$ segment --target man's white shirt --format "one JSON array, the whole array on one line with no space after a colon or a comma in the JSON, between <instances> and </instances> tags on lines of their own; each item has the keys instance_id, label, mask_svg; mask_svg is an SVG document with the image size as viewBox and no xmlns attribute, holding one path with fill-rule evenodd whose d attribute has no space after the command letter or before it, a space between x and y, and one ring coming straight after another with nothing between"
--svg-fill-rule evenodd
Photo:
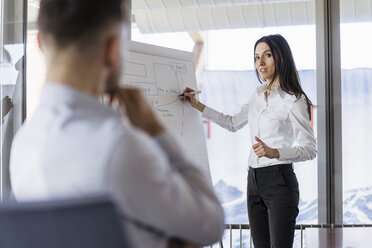
<instances>
[{"instance_id":1,"label":"man's white shirt","mask_svg":"<svg viewBox=\"0 0 372 248\"><path fill-rule=\"evenodd\" d=\"M44 200L86 196L109 193L113 196L124 215L164 232L169 237L176 236L200 245L210 244L219 240L224 229L224 221L223 210L213 191L208 185L206 175L187 159L179 145L168 132L151 139L142 132L124 123L120 114L109 106L102 104L95 98L70 87L57 83L46 83L43 89L40 104L32 118L18 132L13 143L11 154L11 182L14 195L18 201ZM128 222L124 222L130 239L135 247L166 247L166 239L159 237Z\"/></svg>"}]
</instances>

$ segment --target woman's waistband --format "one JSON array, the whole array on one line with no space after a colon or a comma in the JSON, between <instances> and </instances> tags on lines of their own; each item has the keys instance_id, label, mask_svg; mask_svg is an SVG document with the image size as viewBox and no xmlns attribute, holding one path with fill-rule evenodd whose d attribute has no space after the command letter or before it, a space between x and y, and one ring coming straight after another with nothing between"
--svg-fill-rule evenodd
<instances>
[{"instance_id":1,"label":"woman's waistband","mask_svg":"<svg viewBox=\"0 0 372 248\"><path fill-rule=\"evenodd\" d=\"M292 170L293 170L293 163L288 163L290 164L277 164L264 167L255 168L251 167L249 167L249 172L260 173L264 173L274 171Z\"/></svg>"}]
</instances>

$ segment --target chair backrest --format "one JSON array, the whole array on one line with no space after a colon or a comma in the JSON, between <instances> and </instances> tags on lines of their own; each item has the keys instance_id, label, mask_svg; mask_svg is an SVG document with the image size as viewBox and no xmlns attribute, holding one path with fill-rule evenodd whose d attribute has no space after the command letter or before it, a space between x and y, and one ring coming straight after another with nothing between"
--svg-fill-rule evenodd
<instances>
[{"instance_id":1,"label":"chair backrest","mask_svg":"<svg viewBox=\"0 0 372 248\"><path fill-rule=\"evenodd\" d=\"M57 201L4 204L0 205L0 247L5 248L105 248L125 248L130 247L125 235L119 214L110 198L103 196L84 199L58 200Z\"/></svg>"}]
</instances>

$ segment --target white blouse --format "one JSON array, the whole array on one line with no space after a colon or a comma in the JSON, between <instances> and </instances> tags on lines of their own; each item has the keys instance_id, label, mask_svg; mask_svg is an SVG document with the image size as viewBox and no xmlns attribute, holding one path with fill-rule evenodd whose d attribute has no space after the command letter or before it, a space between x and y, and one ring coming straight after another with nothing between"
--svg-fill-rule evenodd
<instances>
[{"instance_id":1,"label":"white blouse","mask_svg":"<svg viewBox=\"0 0 372 248\"><path fill-rule=\"evenodd\" d=\"M278 164L283 164L310 160L316 157L317 151L316 142L307 110L306 98L303 95L298 101L295 96L287 94L279 87L274 88L267 99L264 93L268 85L264 84L257 88L256 92L251 97L248 103L242 106L240 112L232 116L226 115L206 106L201 117L211 120L222 127L234 132L249 124L252 145L256 144L255 135L259 138L267 145L278 150L280 155L279 159L270 159L266 157L259 158L250 146L249 167L258 168Z\"/></svg>"}]
</instances>

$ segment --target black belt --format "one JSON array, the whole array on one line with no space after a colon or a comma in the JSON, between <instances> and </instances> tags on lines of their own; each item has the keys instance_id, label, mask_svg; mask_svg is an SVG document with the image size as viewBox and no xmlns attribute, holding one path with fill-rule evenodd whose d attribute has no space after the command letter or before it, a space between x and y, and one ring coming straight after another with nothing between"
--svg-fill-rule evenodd
<instances>
[{"instance_id":1,"label":"black belt","mask_svg":"<svg viewBox=\"0 0 372 248\"><path fill-rule=\"evenodd\" d=\"M257 173L264 173L277 170L281 171L284 170L292 170L293 168L293 164L291 163L287 164L280 164L272 165L264 167L256 168L250 167L249 170L250 171Z\"/></svg>"}]
</instances>

